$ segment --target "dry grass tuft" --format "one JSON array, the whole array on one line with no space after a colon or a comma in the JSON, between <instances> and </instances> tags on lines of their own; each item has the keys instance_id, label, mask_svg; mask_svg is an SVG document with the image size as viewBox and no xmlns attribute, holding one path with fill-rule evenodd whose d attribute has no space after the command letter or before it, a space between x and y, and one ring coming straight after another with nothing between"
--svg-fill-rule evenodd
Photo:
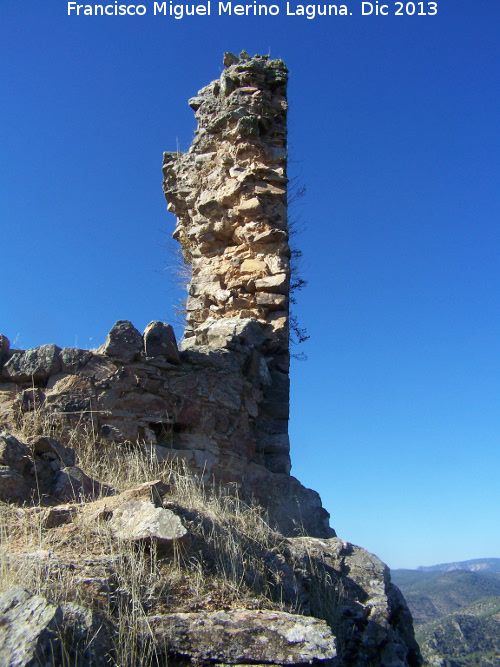
<instances>
[{"instance_id":1,"label":"dry grass tuft","mask_svg":"<svg viewBox=\"0 0 500 667\"><path fill-rule=\"evenodd\" d=\"M104 446L96 442L94 434L81 429L74 432L68 444L77 451L77 464L90 476L121 491L147 481L161 479L170 485L171 490L165 499L165 505L181 516L192 537L191 547L187 550L176 549L171 555L160 557L155 548L134 545L115 539L106 521L97 521L86 512L84 504L74 510L71 523L50 529L45 528L43 507L17 507L0 503L0 591L19 585L58 604L72 602L93 609L111 634L114 644L110 663L123 667L155 664L154 643L143 640L146 616L177 611L209 610L239 606L258 608L288 608L281 600L279 575L265 559L278 548L282 538L271 530L260 507L247 505L239 498L235 489L205 485L201 477L191 474L185 466L154 462L146 456L143 448L129 444ZM17 429L16 436L25 442L38 435L60 436L49 417L31 412ZM81 655L72 664L85 664ZM77 655L73 647L68 654Z\"/></svg>"}]
</instances>

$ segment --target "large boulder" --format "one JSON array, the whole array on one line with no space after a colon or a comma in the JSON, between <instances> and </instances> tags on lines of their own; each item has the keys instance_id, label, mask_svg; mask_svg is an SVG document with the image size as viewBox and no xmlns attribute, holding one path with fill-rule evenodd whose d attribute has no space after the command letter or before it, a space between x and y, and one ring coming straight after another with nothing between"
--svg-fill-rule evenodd
<instances>
[{"instance_id":1,"label":"large boulder","mask_svg":"<svg viewBox=\"0 0 500 667\"><path fill-rule=\"evenodd\" d=\"M2 377L18 382L34 381L37 382L44 381L49 377L59 372L61 365L60 353L62 349L53 344L48 344L25 351L15 351L5 364L1 372Z\"/></svg>"},{"instance_id":2,"label":"large boulder","mask_svg":"<svg viewBox=\"0 0 500 667\"><path fill-rule=\"evenodd\" d=\"M29 447L10 434L4 433L0 435L0 465L8 466L17 472L23 474L28 467L31 467L31 451Z\"/></svg>"},{"instance_id":3,"label":"large boulder","mask_svg":"<svg viewBox=\"0 0 500 667\"><path fill-rule=\"evenodd\" d=\"M339 667L349 667L353 665L382 665L386 667L418 667L423 663L414 634L412 618L405 601L398 588L391 583L389 569L378 557L359 547L335 538L324 540L310 537L288 538L292 567L309 592L310 614L326 619L333 627L339 642L339 652L342 656Z\"/></svg>"},{"instance_id":4,"label":"large boulder","mask_svg":"<svg viewBox=\"0 0 500 667\"><path fill-rule=\"evenodd\" d=\"M112 642L106 627L100 618L89 609L72 602L59 605L50 604L43 596L33 594L21 587L15 587L0 595L0 665L7 667L52 667L56 665L91 665L95 667L104 667L109 664L109 657L112 651Z\"/></svg>"},{"instance_id":5,"label":"large boulder","mask_svg":"<svg viewBox=\"0 0 500 667\"><path fill-rule=\"evenodd\" d=\"M86 475L78 466L69 466L61 469L57 474L53 484L52 495L60 501L65 502L87 500L91 500L113 492L109 486L102 484Z\"/></svg>"},{"instance_id":6,"label":"large boulder","mask_svg":"<svg viewBox=\"0 0 500 667\"><path fill-rule=\"evenodd\" d=\"M286 536L308 535L320 538L330 538L335 536L335 531L330 527L329 522L330 515L322 506L321 498L317 492L306 488L294 477L288 474L271 472L261 465L251 463L246 467L244 492L249 499L254 498L268 513L270 525Z\"/></svg>"},{"instance_id":7,"label":"large boulder","mask_svg":"<svg viewBox=\"0 0 500 667\"><path fill-rule=\"evenodd\" d=\"M21 504L30 500L31 496L31 488L26 482L25 478L18 472L8 466L0 465L0 501L10 503L12 502Z\"/></svg>"},{"instance_id":8,"label":"large boulder","mask_svg":"<svg viewBox=\"0 0 500 667\"><path fill-rule=\"evenodd\" d=\"M53 438L46 436L42 436L35 439L32 446L33 453L38 456L43 456L44 460L55 461L59 461L64 467L68 466L70 467L75 466L76 455L74 449L63 445Z\"/></svg>"}]
</instances>

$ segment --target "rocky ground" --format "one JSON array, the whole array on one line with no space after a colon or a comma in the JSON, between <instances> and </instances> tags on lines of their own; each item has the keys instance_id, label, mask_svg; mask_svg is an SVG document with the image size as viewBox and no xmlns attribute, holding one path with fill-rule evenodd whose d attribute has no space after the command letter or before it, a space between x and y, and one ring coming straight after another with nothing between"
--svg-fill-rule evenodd
<instances>
[{"instance_id":1,"label":"rocky ground","mask_svg":"<svg viewBox=\"0 0 500 667\"><path fill-rule=\"evenodd\" d=\"M221 487L214 489L201 484L197 478L163 464L149 464L139 449L99 453L99 470L109 469L109 483L95 480L90 459L68 447L45 435L24 439L6 433L0 437L1 538L0 661L2 665L94 665L237 664L417 665L421 663L408 610L399 590L391 584L388 568L375 556L338 538L324 539L308 537L286 538L270 529L260 508L247 505ZM85 473L77 464L86 463Z\"/></svg>"}]
</instances>

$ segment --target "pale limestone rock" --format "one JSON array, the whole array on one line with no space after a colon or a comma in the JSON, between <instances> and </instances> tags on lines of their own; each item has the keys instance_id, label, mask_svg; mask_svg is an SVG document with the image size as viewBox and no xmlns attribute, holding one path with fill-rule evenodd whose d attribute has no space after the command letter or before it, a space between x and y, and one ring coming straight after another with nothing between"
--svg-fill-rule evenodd
<instances>
[{"instance_id":1,"label":"pale limestone rock","mask_svg":"<svg viewBox=\"0 0 500 667\"><path fill-rule=\"evenodd\" d=\"M189 540L189 535L181 520L170 510L154 506L152 503L138 500L131 500L118 507L113 513L110 526L117 538L129 541L149 541L153 540L160 546L172 546L176 544L187 544Z\"/></svg>"},{"instance_id":2,"label":"pale limestone rock","mask_svg":"<svg viewBox=\"0 0 500 667\"><path fill-rule=\"evenodd\" d=\"M288 295L289 283L288 276L285 274L278 274L266 277L255 280L256 289L259 291L273 292Z\"/></svg>"},{"instance_id":3,"label":"pale limestone rock","mask_svg":"<svg viewBox=\"0 0 500 667\"><path fill-rule=\"evenodd\" d=\"M252 215L258 213L261 207L260 200L256 197L250 199L242 201L237 208L240 213L248 215Z\"/></svg>"},{"instance_id":4,"label":"pale limestone rock","mask_svg":"<svg viewBox=\"0 0 500 667\"><path fill-rule=\"evenodd\" d=\"M267 272L267 266L265 261L256 259L247 259L242 262L240 269L240 273L256 273L261 274Z\"/></svg>"}]
</instances>

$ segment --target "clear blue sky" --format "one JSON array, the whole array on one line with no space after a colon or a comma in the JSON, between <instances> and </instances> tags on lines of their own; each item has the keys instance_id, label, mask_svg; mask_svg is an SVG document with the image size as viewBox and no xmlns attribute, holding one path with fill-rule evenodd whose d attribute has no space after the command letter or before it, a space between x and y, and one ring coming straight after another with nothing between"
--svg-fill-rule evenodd
<instances>
[{"instance_id":1,"label":"clear blue sky","mask_svg":"<svg viewBox=\"0 0 500 667\"><path fill-rule=\"evenodd\" d=\"M102 343L116 319L130 319L141 331L151 319L173 320L172 304L182 298L165 266L169 261L162 244L175 226L160 189L162 150L188 149L196 123L186 100L221 73L223 51L267 53L284 59L290 69L289 120L290 176L298 176L308 190L297 211L307 227L296 241L304 253L303 275L310 282L300 296L297 313L312 338L302 346L309 360L292 365L292 474L320 492L339 536L375 552L392 567L410 567L471 558L500 556L499 281L499 45L500 5L494 0L439 0L435 16L393 16L399 3L389 3L389 16L361 16L362 2L347 2L349 16L307 18L287 15L284 1L277 17L219 16L212 0L212 15L178 19L153 15L153 2L145 0L146 16L68 16L64 0L0 0L1 141L0 216L1 231L0 330L18 347L27 348L50 342L65 346L93 347ZM428 2L415 4L417 10L432 11Z\"/></svg>"}]
</instances>

